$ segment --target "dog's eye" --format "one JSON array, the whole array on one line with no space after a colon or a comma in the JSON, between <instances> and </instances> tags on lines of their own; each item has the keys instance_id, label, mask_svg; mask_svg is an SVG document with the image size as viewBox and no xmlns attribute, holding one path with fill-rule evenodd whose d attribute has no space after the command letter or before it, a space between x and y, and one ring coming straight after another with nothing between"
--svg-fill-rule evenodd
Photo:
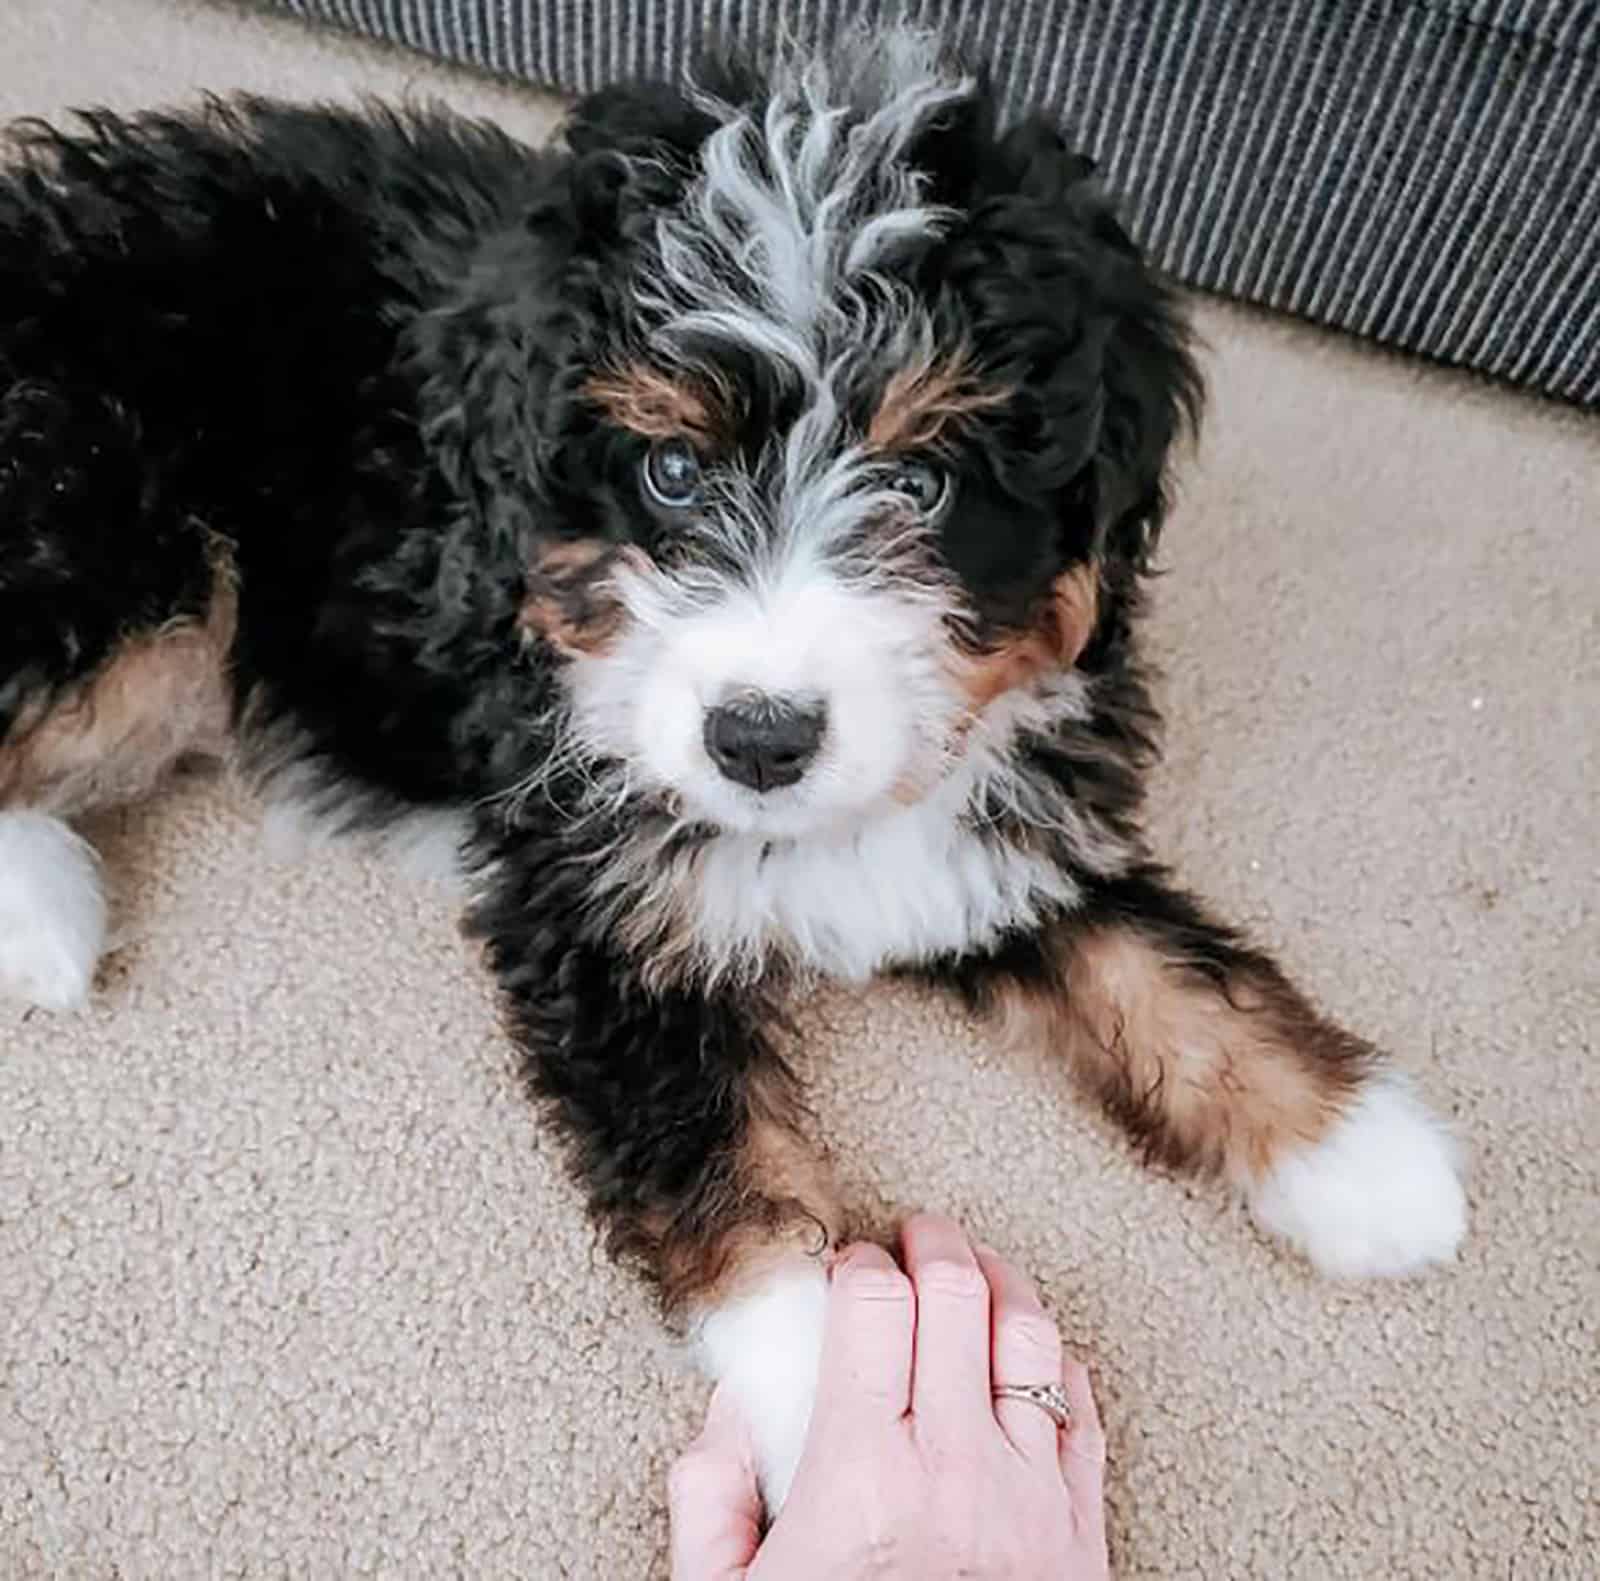
<instances>
[{"instance_id":1,"label":"dog's eye","mask_svg":"<svg viewBox=\"0 0 1600 1581\"><path fill-rule=\"evenodd\" d=\"M667 508L679 509L694 505L699 501L701 489L701 468L699 459L692 445L684 439L665 439L653 444L643 461L642 474L646 491L655 502Z\"/></svg>"},{"instance_id":2,"label":"dog's eye","mask_svg":"<svg viewBox=\"0 0 1600 1581\"><path fill-rule=\"evenodd\" d=\"M930 464L918 461L902 463L888 478L888 486L897 493L902 494L921 516L931 518L939 514L947 504L953 488L949 474Z\"/></svg>"}]
</instances>

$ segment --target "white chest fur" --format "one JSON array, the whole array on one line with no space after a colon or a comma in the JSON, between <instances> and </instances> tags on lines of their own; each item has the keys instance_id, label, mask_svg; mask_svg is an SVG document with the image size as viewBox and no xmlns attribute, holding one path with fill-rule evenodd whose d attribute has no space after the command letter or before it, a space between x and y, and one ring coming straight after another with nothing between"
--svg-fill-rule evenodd
<instances>
[{"instance_id":1,"label":"white chest fur","mask_svg":"<svg viewBox=\"0 0 1600 1581\"><path fill-rule=\"evenodd\" d=\"M1009 927L1029 925L1045 908L1073 904L1078 894L1072 879L1052 863L974 833L956 816L966 797L960 790L950 797L935 796L833 837L771 842L754 835L722 835L699 852L689 905L697 946L709 964L738 970L777 948L807 967L841 978L862 979L893 963L985 945Z\"/></svg>"}]
</instances>

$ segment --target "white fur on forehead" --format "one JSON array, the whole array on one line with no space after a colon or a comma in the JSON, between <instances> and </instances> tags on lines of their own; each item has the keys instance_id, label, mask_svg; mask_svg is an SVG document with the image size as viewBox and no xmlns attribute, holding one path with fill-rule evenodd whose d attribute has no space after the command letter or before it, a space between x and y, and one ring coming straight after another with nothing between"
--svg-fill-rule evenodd
<instances>
[{"instance_id":1,"label":"white fur on forehead","mask_svg":"<svg viewBox=\"0 0 1600 1581\"><path fill-rule=\"evenodd\" d=\"M908 238L936 234L948 212L926 201L923 178L904 159L909 144L942 109L971 95L972 80L941 65L934 37L912 30L856 35L830 59L781 62L763 112L703 99L721 123L702 151L702 172L682 207L658 223L658 267L644 294L669 348L695 335L735 340L814 382L824 377L826 352L819 344L841 333L856 341L875 305L899 316L892 294L871 305L859 289L893 248Z\"/></svg>"}]
</instances>

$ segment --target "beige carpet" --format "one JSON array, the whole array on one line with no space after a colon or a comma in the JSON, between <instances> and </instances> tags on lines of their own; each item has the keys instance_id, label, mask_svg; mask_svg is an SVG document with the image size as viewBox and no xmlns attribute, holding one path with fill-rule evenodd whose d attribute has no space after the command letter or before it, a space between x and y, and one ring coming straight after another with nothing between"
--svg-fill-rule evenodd
<instances>
[{"instance_id":1,"label":"beige carpet","mask_svg":"<svg viewBox=\"0 0 1600 1581\"><path fill-rule=\"evenodd\" d=\"M1172 528L1155 624L1173 727L1157 820L1194 882L1280 949L1330 1007L1387 1045L1461 1127L1473 1154L1473 1228L1460 1268L1402 1286L1332 1287L1262 1241L1222 1195L1146 1172L1054 1074L1016 1068L946 1004L896 989L828 999L813 1017L819 1106L856 1199L876 1214L919 1203L948 1207L1038 1275L1068 1334L1092 1360L1111 1431L1115 1556L1125 1577L1575 1577L1596 1575L1600 1264L1597 878L1600 874L1600 434L1594 421L1278 322L1206 306L1214 416ZM121 938L92 1012L65 1020L0 1008L0 1578L661 1576L663 1472L693 1427L704 1390L657 1335L645 1296L607 1267L511 1078L486 984L453 929L450 904L347 850L294 866L264 854L253 810L217 785L199 784L96 828L118 891ZM84 101L133 106L234 86L304 95L424 89L532 132L547 123L547 103L407 58L186 0L6 0L0 11L0 111L52 113Z\"/></svg>"}]
</instances>

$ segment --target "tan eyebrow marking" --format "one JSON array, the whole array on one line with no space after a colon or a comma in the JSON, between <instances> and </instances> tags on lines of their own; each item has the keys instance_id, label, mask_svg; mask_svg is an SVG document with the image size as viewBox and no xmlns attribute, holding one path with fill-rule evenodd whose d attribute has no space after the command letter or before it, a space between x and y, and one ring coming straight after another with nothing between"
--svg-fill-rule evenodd
<instances>
[{"instance_id":1,"label":"tan eyebrow marking","mask_svg":"<svg viewBox=\"0 0 1600 1581\"><path fill-rule=\"evenodd\" d=\"M693 381L675 379L642 361L634 361L621 368L599 372L584 383L583 394L606 410L614 420L643 437L658 439L686 436L708 442L718 439L728 428L726 408Z\"/></svg>"},{"instance_id":2,"label":"tan eyebrow marking","mask_svg":"<svg viewBox=\"0 0 1600 1581\"><path fill-rule=\"evenodd\" d=\"M982 384L970 367L964 351L958 351L954 356L897 370L888 380L867 429L867 445L875 450L904 451L931 446L938 441L947 425L971 413L1004 403L1010 391Z\"/></svg>"}]
</instances>

